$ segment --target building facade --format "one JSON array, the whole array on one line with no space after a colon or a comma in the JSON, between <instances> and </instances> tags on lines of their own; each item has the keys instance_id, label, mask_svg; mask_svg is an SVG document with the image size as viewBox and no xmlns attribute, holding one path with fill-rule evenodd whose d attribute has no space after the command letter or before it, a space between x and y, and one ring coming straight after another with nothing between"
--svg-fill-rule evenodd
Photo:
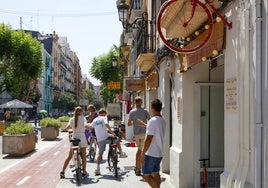
<instances>
[{"instance_id":1,"label":"building facade","mask_svg":"<svg viewBox=\"0 0 268 188\"><path fill-rule=\"evenodd\" d=\"M267 70L267 37L268 33L267 10L267 0L229 0L211 1L205 5L213 13L213 24L208 27L204 13L197 10L194 26L193 32L185 31L188 37L195 37L187 39L186 47L196 44L199 40L203 40L207 32L203 28L209 29L213 25L213 31L210 38L203 47L187 53L180 53L164 44L158 29L163 29L163 33L177 49L184 45L178 35L183 30L175 25L184 17L192 17L187 12L191 12L191 6L190 1L173 1L163 14L162 22L158 23L158 14L165 5L165 1L139 0L125 1L117 0L117 6L124 1L128 6L128 16L123 23L123 33L121 39L122 63L129 68L127 77L143 79L145 88L137 90L128 86L128 82L125 82L125 93L129 93L132 101L136 94L144 97L146 108L153 98L159 98L163 103L163 115L168 123L164 143L164 155L161 172L169 173L172 184L176 187L201 187L203 172L201 159L206 159L208 181L207 187L267 187L268 183L266 179L268 171L267 158L268 153L267 130ZM140 20L142 25L135 27L134 23ZM217 10L212 9L209 4L213 5ZM219 15L214 13L218 11Z\"/></svg>"}]
</instances>

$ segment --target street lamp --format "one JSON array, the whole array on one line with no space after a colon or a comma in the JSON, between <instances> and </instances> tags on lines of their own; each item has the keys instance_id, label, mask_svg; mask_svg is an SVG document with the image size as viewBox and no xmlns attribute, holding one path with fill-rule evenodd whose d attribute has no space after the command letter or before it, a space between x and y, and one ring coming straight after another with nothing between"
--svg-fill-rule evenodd
<instances>
[{"instance_id":1,"label":"street lamp","mask_svg":"<svg viewBox=\"0 0 268 188\"><path fill-rule=\"evenodd\" d=\"M114 56L112 59L112 63L113 67L117 67L117 60Z\"/></svg>"},{"instance_id":2,"label":"street lamp","mask_svg":"<svg viewBox=\"0 0 268 188\"><path fill-rule=\"evenodd\" d=\"M128 16L129 4L128 6L125 2L125 0L121 0L121 1L117 6L118 11L119 21L122 22L124 28L125 23L126 24Z\"/></svg>"},{"instance_id":3,"label":"street lamp","mask_svg":"<svg viewBox=\"0 0 268 188\"><path fill-rule=\"evenodd\" d=\"M125 0L121 0L121 1L117 6L118 11L119 19L122 23L123 27L126 31L126 33L130 32L130 29L140 28L142 26L142 22L144 21L148 21L148 14L147 12L143 12L141 17L136 18L132 23L129 23L127 17L128 19L129 4L128 6L125 2Z\"/></svg>"}]
</instances>

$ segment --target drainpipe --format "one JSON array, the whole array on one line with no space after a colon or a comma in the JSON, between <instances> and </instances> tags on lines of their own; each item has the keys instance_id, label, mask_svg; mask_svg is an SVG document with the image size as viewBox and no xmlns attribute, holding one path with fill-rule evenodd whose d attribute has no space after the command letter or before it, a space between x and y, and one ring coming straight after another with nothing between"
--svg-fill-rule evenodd
<instances>
[{"instance_id":1,"label":"drainpipe","mask_svg":"<svg viewBox=\"0 0 268 188\"><path fill-rule=\"evenodd\" d=\"M239 104L239 128L240 134L239 132L240 137L239 142L239 157L240 155L239 163L236 169L235 176L234 180L235 180L233 187L240 188L244 188L249 168L249 164L251 151L250 146L251 141L250 132L250 127L252 119L251 117L252 111L250 101L251 103L251 87L252 85L250 79L250 40L249 15L249 11L250 3L243 1L240 4L241 11L239 12L240 24L240 28L241 34L239 39L240 41L241 50L239 54L239 80L240 88L239 86L240 91Z\"/></svg>"},{"instance_id":2,"label":"drainpipe","mask_svg":"<svg viewBox=\"0 0 268 188\"><path fill-rule=\"evenodd\" d=\"M263 159L264 161L263 154L264 149L263 136L264 133L263 128L262 105L262 68L261 64L262 54L262 46L261 21L262 23L261 7L262 5L261 0L253 0L253 5L255 5L255 17L253 17L255 24L255 33L254 38L253 38L255 42L254 46L255 46L254 56L255 70L255 96L254 106L255 106L254 110L255 114L254 115L255 119L254 126L254 140L255 144L254 163L254 187L258 188L263 187L264 187L263 166L264 166Z\"/></svg>"}]
</instances>

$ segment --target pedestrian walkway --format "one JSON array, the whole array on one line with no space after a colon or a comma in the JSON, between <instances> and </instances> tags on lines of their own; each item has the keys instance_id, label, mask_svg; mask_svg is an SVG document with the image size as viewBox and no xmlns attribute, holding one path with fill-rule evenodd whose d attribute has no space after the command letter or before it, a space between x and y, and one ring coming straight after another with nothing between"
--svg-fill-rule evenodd
<instances>
[{"instance_id":1,"label":"pedestrian walkway","mask_svg":"<svg viewBox=\"0 0 268 188\"><path fill-rule=\"evenodd\" d=\"M127 187L136 188L149 188L150 186L145 182L141 176L136 176L134 172L135 162L135 158L137 147L126 147L123 141L122 144L123 151L128 155L128 158L119 158L119 169L120 167L118 178L114 177L112 172L109 171L107 161L106 162L107 156L107 150L105 151L103 161L101 165L101 175L95 176L94 172L96 168L96 162L89 162L88 160L87 166L87 170L89 174L89 178L84 180L83 181L81 186L91 186L95 188L105 188L103 187L112 188L129 188ZM74 172L71 172L70 167L65 174L66 178L61 180L57 188L67 188L76 187ZM162 181L161 188L173 188L169 181L169 176L166 174L161 174Z\"/></svg>"}]
</instances>

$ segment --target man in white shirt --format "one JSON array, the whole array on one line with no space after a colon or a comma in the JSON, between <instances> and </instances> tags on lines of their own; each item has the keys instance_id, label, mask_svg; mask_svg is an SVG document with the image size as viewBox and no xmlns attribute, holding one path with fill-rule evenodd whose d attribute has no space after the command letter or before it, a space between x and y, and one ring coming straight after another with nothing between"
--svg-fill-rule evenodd
<instances>
[{"instance_id":1,"label":"man in white shirt","mask_svg":"<svg viewBox=\"0 0 268 188\"><path fill-rule=\"evenodd\" d=\"M146 136L144 146L141 154L142 174L143 177L152 188L160 188L161 180L159 172L160 170L160 165L163 155L163 141L165 132L166 124L164 119L161 115L162 106L162 102L158 99L156 99L151 102L151 112L153 116L152 116L147 125L143 122L139 122L142 124L147 127L146 132Z\"/></svg>"},{"instance_id":2,"label":"man in white shirt","mask_svg":"<svg viewBox=\"0 0 268 188\"><path fill-rule=\"evenodd\" d=\"M94 128L95 130L96 135L98 143L99 153L97 159L97 168L95 172L95 175L100 175L100 165L104 151L105 151L106 145L111 143L111 141L109 138L110 134L114 135L108 123L107 124L107 119L106 117L107 113L105 109L100 109L98 113L99 113L99 116L94 119L90 125L90 128ZM128 157L127 156L122 150L119 139L118 139L116 143L120 153L119 157L122 158Z\"/></svg>"}]
</instances>

